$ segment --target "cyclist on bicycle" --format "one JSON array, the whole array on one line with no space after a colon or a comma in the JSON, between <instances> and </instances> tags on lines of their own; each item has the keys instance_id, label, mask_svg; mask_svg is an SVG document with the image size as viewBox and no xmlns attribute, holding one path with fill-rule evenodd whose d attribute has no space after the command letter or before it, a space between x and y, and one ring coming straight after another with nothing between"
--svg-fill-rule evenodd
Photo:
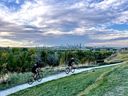
<instances>
[{"instance_id":1,"label":"cyclist on bicycle","mask_svg":"<svg viewBox=\"0 0 128 96\"><path fill-rule=\"evenodd\" d=\"M37 74L38 74L40 67L40 65L37 61L32 68L32 71L34 79L35 79Z\"/></svg>"},{"instance_id":2,"label":"cyclist on bicycle","mask_svg":"<svg viewBox=\"0 0 128 96\"><path fill-rule=\"evenodd\" d=\"M73 57L71 58L70 59L68 63L68 67L72 68L73 67L73 63L75 63L75 59Z\"/></svg>"}]
</instances>

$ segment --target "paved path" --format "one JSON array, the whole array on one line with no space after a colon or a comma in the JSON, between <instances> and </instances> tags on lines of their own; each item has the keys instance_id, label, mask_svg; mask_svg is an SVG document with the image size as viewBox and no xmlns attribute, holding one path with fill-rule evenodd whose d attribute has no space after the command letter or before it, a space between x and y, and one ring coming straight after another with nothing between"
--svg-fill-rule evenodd
<instances>
[{"instance_id":1,"label":"paved path","mask_svg":"<svg viewBox=\"0 0 128 96\"><path fill-rule=\"evenodd\" d=\"M102 68L112 66L118 65L123 63L117 63L115 64L107 65L95 67L87 68L76 69L74 73L71 73L67 74L64 72L58 74L52 75L48 77L43 78L41 82L36 81L31 85L30 85L26 83L26 84L19 85L5 90L0 91L0 96L6 96L13 93L17 92L21 90L29 88L43 83L54 80L68 76L73 75L71 74L76 74L81 72L90 70L98 68Z\"/></svg>"}]
</instances>

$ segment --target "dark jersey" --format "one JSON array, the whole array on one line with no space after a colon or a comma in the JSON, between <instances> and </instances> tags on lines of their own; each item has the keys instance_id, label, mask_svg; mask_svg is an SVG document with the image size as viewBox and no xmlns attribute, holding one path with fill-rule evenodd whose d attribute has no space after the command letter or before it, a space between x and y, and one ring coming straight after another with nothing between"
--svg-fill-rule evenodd
<instances>
[{"instance_id":1,"label":"dark jersey","mask_svg":"<svg viewBox=\"0 0 128 96\"><path fill-rule=\"evenodd\" d=\"M37 68L40 68L37 66L33 66L32 68L32 72L35 73L37 73L37 70L36 72Z\"/></svg>"},{"instance_id":2,"label":"dark jersey","mask_svg":"<svg viewBox=\"0 0 128 96\"><path fill-rule=\"evenodd\" d=\"M75 60L74 59L70 59L68 65L68 66L72 66L73 62L75 62Z\"/></svg>"}]
</instances>

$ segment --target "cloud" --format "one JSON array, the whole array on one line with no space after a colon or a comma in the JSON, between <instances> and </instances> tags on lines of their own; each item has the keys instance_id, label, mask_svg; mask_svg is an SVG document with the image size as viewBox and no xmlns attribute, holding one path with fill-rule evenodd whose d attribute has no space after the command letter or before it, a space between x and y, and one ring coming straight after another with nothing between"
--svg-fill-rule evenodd
<instances>
[{"instance_id":1,"label":"cloud","mask_svg":"<svg viewBox=\"0 0 128 96\"><path fill-rule=\"evenodd\" d=\"M24 47L22 46L30 47L33 43L29 41L29 43L27 40L27 42L23 40L21 41L17 41L8 39L0 38L0 41L1 47Z\"/></svg>"},{"instance_id":2,"label":"cloud","mask_svg":"<svg viewBox=\"0 0 128 96\"><path fill-rule=\"evenodd\" d=\"M0 36L12 36L12 33L14 32L0 32Z\"/></svg>"},{"instance_id":3,"label":"cloud","mask_svg":"<svg viewBox=\"0 0 128 96\"><path fill-rule=\"evenodd\" d=\"M115 24L127 24L128 22L128 9L127 4L128 0L74 0L27 0L23 2L22 0L14 0L7 3L11 6L9 8L5 3L1 3L0 6L0 37L5 40L9 40L9 42L26 42L31 41L34 43L27 43L29 46L36 45L35 43L37 43L41 45L59 45L64 44L69 41L73 41L69 43L82 43L80 42L85 43L84 42L89 44L99 42L106 41L106 42L110 40L116 43L120 43L114 40L116 39L117 40L122 38L122 39L122 40L127 41L128 35L128 30L116 30L112 28L107 28ZM25 43L21 43L21 45L26 46L28 46L23 44ZM64 40L59 41L61 37ZM4 41L0 41L5 43L0 43L2 44L6 43ZM77 38L81 39L77 41L74 40L77 40ZM9 44L13 44L11 43L7 43L6 45ZM10 10L14 8L16 10ZM52 41L50 41L51 39L52 37ZM127 38L125 40L123 38ZM8 1L3 1L6 2ZM106 44L105 42L104 45Z\"/></svg>"},{"instance_id":4,"label":"cloud","mask_svg":"<svg viewBox=\"0 0 128 96\"><path fill-rule=\"evenodd\" d=\"M128 11L125 11L121 13L119 17L118 17L114 20L112 21L118 24L121 24L128 23Z\"/></svg>"},{"instance_id":5,"label":"cloud","mask_svg":"<svg viewBox=\"0 0 128 96\"><path fill-rule=\"evenodd\" d=\"M128 40L116 40L118 41L113 41L109 42L111 41L101 42L94 42L88 43L88 46L97 46L102 47L100 46L111 47L128 47Z\"/></svg>"},{"instance_id":6,"label":"cloud","mask_svg":"<svg viewBox=\"0 0 128 96\"><path fill-rule=\"evenodd\" d=\"M107 40L105 41L109 40L108 41L117 39L117 40L121 38L127 38L128 40L128 30L121 31L110 29L105 29L101 31L99 29L98 33L94 32L94 34L91 34L90 37L91 38L95 40L100 40L102 41Z\"/></svg>"}]
</instances>

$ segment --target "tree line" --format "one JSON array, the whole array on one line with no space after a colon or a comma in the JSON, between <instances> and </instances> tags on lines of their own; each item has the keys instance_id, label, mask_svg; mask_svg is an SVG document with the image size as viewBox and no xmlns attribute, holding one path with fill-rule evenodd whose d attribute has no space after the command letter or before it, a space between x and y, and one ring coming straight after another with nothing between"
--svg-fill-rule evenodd
<instances>
[{"instance_id":1,"label":"tree line","mask_svg":"<svg viewBox=\"0 0 128 96\"><path fill-rule=\"evenodd\" d=\"M49 66L59 66L65 64L67 64L69 59L72 57L74 57L78 62L78 64L82 64L89 63L87 64L93 63L99 60L102 60L106 58L112 54L112 52L110 51L101 50L103 51L82 50L75 49L73 50L54 50L46 48L1 48L0 51L0 73L4 72L4 73L9 71L10 72L23 72L30 71L31 69L31 68L35 62L40 61L42 67Z\"/></svg>"}]
</instances>

